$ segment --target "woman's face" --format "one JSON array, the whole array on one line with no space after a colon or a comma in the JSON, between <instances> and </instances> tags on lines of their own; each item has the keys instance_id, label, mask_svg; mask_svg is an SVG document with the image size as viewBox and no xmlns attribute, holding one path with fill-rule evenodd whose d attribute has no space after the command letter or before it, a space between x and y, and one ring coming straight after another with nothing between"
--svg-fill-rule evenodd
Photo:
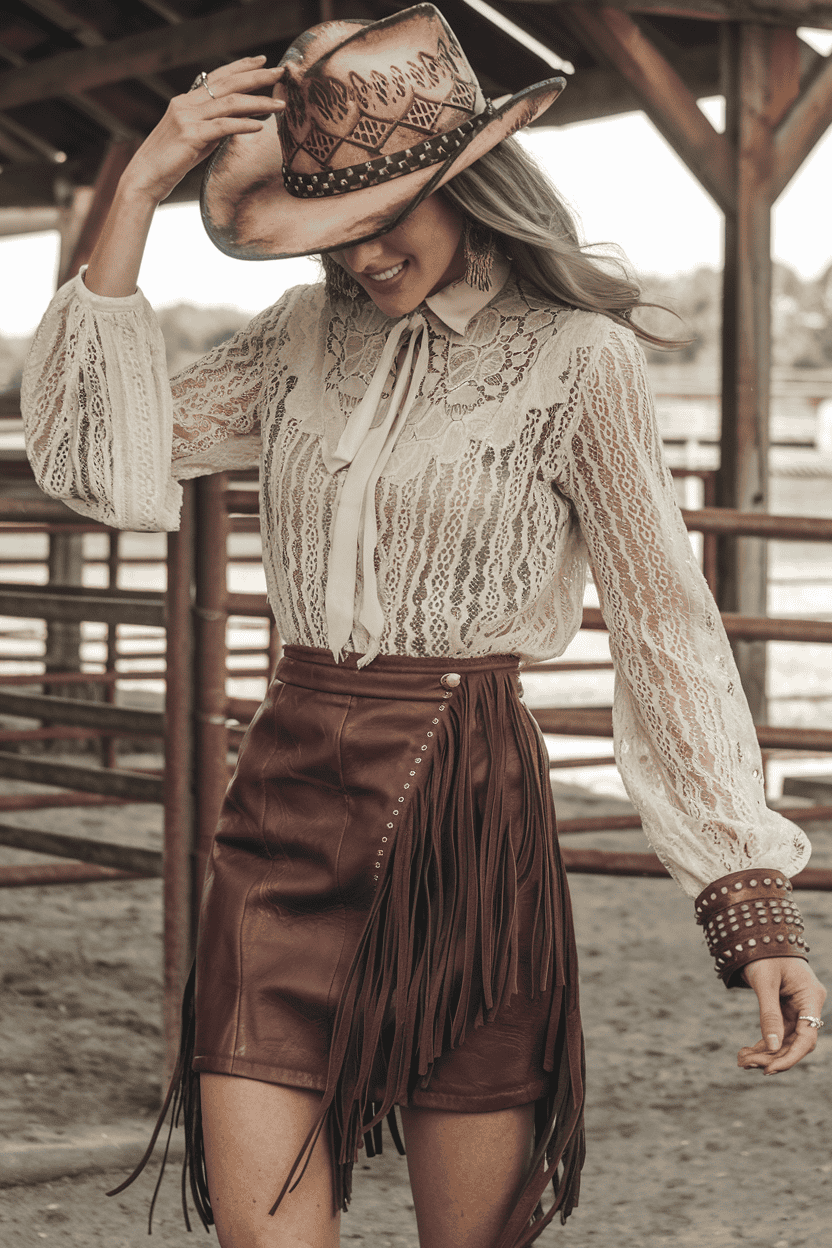
<instances>
[{"instance_id":1,"label":"woman's face","mask_svg":"<svg viewBox=\"0 0 832 1248\"><path fill-rule=\"evenodd\" d=\"M395 229L369 242L332 253L334 257L357 281L386 315L397 318L412 312L427 297L465 274L462 236L463 218L441 195L433 194L425 200Z\"/></svg>"}]
</instances>

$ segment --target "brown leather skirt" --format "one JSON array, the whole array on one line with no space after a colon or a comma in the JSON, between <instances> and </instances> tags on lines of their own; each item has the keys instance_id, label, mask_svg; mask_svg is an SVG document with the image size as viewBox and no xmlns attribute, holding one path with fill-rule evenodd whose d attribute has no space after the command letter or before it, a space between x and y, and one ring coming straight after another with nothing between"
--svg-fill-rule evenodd
<instances>
[{"instance_id":1,"label":"brown leather skirt","mask_svg":"<svg viewBox=\"0 0 832 1248\"><path fill-rule=\"evenodd\" d=\"M355 656L337 665L328 651L287 645L271 687L244 740L220 818L202 902L193 1013L186 1000L180 1094L188 1123L190 1182L203 1220L211 1220L204 1176L196 1072L217 1072L321 1091L321 1117L276 1203L296 1178L320 1128L329 1130L336 1164L336 1201L344 1209L349 1201L352 1164L363 1137L377 1148L379 1124L399 1105L481 1113L535 1102L537 1149L526 1187L501 1241L501 1248L520 1248L535 1239L557 1207L564 1219L576 1202L583 1151L583 1059L571 910L556 838L546 750L536 724L521 703L517 658L510 656L450 660L380 656L359 671ZM543 1219L539 1201L549 1182L555 1187L555 1203Z\"/></svg>"}]
</instances>

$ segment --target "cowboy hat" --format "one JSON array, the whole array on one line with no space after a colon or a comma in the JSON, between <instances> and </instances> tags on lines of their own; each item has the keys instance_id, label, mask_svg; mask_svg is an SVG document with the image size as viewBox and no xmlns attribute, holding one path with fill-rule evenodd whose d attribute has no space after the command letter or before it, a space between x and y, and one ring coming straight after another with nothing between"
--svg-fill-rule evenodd
<instances>
[{"instance_id":1,"label":"cowboy hat","mask_svg":"<svg viewBox=\"0 0 832 1248\"><path fill-rule=\"evenodd\" d=\"M487 101L457 39L436 7L422 3L379 21L347 20L317 24L294 41L281 60L286 72L273 93L285 96L286 107L277 120L270 115L259 132L229 136L217 149L206 170L201 193L201 216L212 242L229 256L249 260L277 259L336 250L372 239L394 228L429 195L501 141L545 112L567 84L558 76L496 101Z\"/></svg>"}]
</instances>

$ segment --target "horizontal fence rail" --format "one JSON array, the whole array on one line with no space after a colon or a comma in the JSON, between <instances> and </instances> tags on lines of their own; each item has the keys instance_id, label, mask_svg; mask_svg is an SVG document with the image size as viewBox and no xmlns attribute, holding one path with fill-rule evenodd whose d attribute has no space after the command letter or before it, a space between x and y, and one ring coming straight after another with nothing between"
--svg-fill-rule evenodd
<instances>
[{"instance_id":1,"label":"horizontal fence rail","mask_svg":"<svg viewBox=\"0 0 832 1248\"><path fill-rule=\"evenodd\" d=\"M121 707L104 703L49 695L14 693L0 686L0 713L26 718L43 719L55 723L94 728L105 732L163 737L164 733L164 713ZM50 674L49 680L53 683L63 683Z\"/></svg>"},{"instance_id":2,"label":"horizontal fence rail","mask_svg":"<svg viewBox=\"0 0 832 1248\"><path fill-rule=\"evenodd\" d=\"M593 874L669 878L670 874L655 855L647 853L632 853L603 850L584 850L564 848L561 853L566 871L577 874ZM805 868L802 872L790 878L795 890L832 891L832 871L818 868Z\"/></svg>"},{"instance_id":3,"label":"horizontal fence rail","mask_svg":"<svg viewBox=\"0 0 832 1248\"><path fill-rule=\"evenodd\" d=\"M161 877L163 861L161 852L138 847L103 841L44 830L10 825L0 823L0 845L30 852L76 860L86 863L109 867L150 877Z\"/></svg>"},{"instance_id":4,"label":"horizontal fence rail","mask_svg":"<svg viewBox=\"0 0 832 1248\"><path fill-rule=\"evenodd\" d=\"M165 623L164 599L162 594L136 591L91 589L74 586L36 586L3 582L0 586L0 615L45 620L51 622L98 622L149 626L163 628Z\"/></svg>"},{"instance_id":5,"label":"horizontal fence rail","mask_svg":"<svg viewBox=\"0 0 832 1248\"><path fill-rule=\"evenodd\" d=\"M163 802L164 784L161 778L140 773L112 768L101 768L5 752L0 752L0 777L37 783L86 792L126 798L132 801L159 803Z\"/></svg>"}]
</instances>

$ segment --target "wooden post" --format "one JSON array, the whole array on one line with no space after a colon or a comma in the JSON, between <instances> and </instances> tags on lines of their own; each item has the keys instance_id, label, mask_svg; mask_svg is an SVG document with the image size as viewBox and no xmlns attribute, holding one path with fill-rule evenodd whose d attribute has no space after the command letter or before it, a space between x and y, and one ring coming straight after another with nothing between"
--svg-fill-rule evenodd
<instances>
[{"instance_id":1,"label":"wooden post","mask_svg":"<svg viewBox=\"0 0 832 1248\"><path fill-rule=\"evenodd\" d=\"M726 212L723 286L721 463L717 481L717 505L747 511L768 511L769 487L769 416L771 353L771 215L775 128L800 89L796 33L747 23L722 26L726 112L726 135L734 158L735 206ZM718 601L722 611L761 616L767 615L767 544L760 539L724 538L720 540ZM733 646L742 682L755 722L766 722L766 643L735 641Z\"/></svg>"}]
</instances>

